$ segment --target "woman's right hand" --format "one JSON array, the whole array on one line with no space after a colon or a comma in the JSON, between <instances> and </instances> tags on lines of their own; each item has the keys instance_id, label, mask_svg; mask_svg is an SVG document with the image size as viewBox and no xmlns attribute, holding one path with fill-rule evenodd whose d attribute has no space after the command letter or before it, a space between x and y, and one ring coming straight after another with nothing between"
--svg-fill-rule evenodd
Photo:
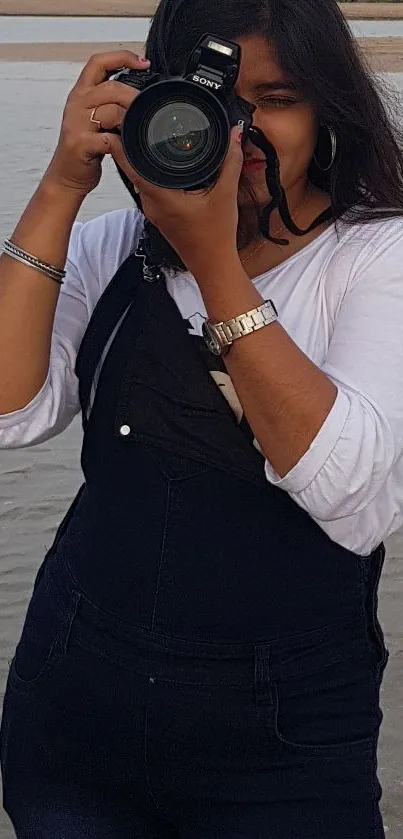
<instances>
[{"instance_id":1,"label":"woman's right hand","mask_svg":"<svg viewBox=\"0 0 403 839\"><path fill-rule=\"evenodd\" d=\"M150 63L127 50L94 55L85 66L76 84L69 95L64 111L62 126L57 148L43 180L74 191L83 198L98 186L101 178L103 157L110 151L110 135L100 132L99 126L91 121L92 110L96 107L96 119L100 121L104 132L121 126L126 111L138 94L134 88L117 81L108 80L110 75L123 67L137 70L148 69Z\"/></svg>"}]
</instances>

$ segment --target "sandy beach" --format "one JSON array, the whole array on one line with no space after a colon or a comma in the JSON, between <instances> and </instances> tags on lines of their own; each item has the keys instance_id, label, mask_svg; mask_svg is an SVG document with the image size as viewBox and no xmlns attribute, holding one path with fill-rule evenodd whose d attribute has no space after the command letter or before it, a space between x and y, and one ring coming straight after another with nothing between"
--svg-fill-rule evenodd
<instances>
[{"instance_id":1,"label":"sandy beach","mask_svg":"<svg viewBox=\"0 0 403 839\"><path fill-rule=\"evenodd\" d=\"M139 54L143 53L144 44L136 42L115 42L100 43L62 43L54 42L50 43L6 44L0 44L0 61L39 62L47 61L84 63L94 52L101 52L119 49L129 49ZM403 38L394 38L362 38L359 42L362 49L373 70L379 72L403 72Z\"/></svg>"},{"instance_id":2,"label":"sandy beach","mask_svg":"<svg viewBox=\"0 0 403 839\"><path fill-rule=\"evenodd\" d=\"M140 55L143 53L144 44L136 42L117 42L91 43L60 43L56 42L46 43L11 44L0 44L0 61L23 62L72 62L85 63L93 53L97 53L124 49L128 49ZM402 59L403 57L403 43L402 45Z\"/></svg>"},{"instance_id":3,"label":"sandy beach","mask_svg":"<svg viewBox=\"0 0 403 839\"><path fill-rule=\"evenodd\" d=\"M158 4L158 0L68 0L68 3L63 4L58 0L0 0L0 15L27 15L32 16L45 15L66 17L71 16L133 17L149 17L153 15Z\"/></svg>"},{"instance_id":4,"label":"sandy beach","mask_svg":"<svg viewBox=\"0 0 403 839\"><path fill-rule=\"evenodd\" d=\"M0 0L0 15L12 16L91 17L114 17L147 18L152 16L160 0L69 0L68 5L60 4L60 0ZM94 37L94 42L90 42L91 35L87 41L76 42L26 43L0 43L0 61L23 62L47 61L84 63L92 53L127 48L142 54L143 44L136 42L107 41L99 42ZM384 37L375 38L365 37L360 38L360 44L373 70L377 72L403 72L403 37ZM403 20L403 2L401 3L345 3L341 4L344 13L348 18L356 20L385 20L390 19ZM107 36L107 25L104 32Z\"/></svg>"},{"instance_id":5,"label":"sandy beach","mask_svg":"<svg viewBox=\"0 0 403 839\"><path fill-rule=\"evenodd\" d=\"M152 17L159 0L69 0L68 6L60 4L60 0L0 0L0 15L31 15L73 16ZM344 14L348 17L356 20L361 19L383 20L388 19L403 19L403 3L347 3L341 3Z\"/></svg>"},{"instance_id":6,"label":"sandy beach","mask_svg":"<svg viewBox=\"0 0 403 839\"><path fill-rule=\"evenodd\" d=\"M350 3L346 2L340 4L344 14L347 18L357 20L399 20L403 19L403 3ZM0 6L1 9L1 1Z\"/></svg>"}]
</instances>

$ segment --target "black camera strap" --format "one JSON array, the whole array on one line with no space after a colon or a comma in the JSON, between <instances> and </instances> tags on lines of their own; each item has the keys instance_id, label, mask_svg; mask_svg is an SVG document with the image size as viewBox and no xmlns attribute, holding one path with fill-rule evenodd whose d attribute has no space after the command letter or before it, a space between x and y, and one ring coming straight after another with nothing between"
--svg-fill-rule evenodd
<instances>
[{"instance_id":1,"label":"black camera strap","mask_svg":"<svg viewBox=\"0 0 403 839\"><path fill-rule=\"evenodd\" d=\"M279 239L270 235L269 228L270 216L277 209L286 228L295 236L302 237L333 218L332 208L330 207L319 215L306 230L301 230L293 221L289 209L285 191L281 183L280 164L278 156L274 147L260 130L252 126L249 130L248 137L252 143L264 153L267 159L266 176L267 188L273 200L261 211L259 221L261 235L269 241L281 246L287 246L290 242L286 239ZM176 259L178 269L185 269L184 265L156 228L146 220L145 228L147 233L145 249L150 262L154 262L153 257L157 254L164 253L164 259L157 259L156 263L166 266ZM143 213L143 208L140 195L136 193L132 184L126 173L117 166L118 172L125 186L139 210Z\"/></svg>"},{"instance_id":2,"label":"black camera strap","mask_svg":"<svg viewBox=\"0 0 403 839\"><path fill-rule=\"evenodd\" d=\"M260 213L260 232L266 239L284 247L290 243L285 239L276 239L269 234L269 223L272 212L277 209L285 226L293 235L301 237L306 235L333 217L332 209L329 208L321 213L307 229L302 230L292 221L285 192L280 179L280 163L276 150L261 131L252 126L248 133L248 137L252 143L264 153L267 159L266 178L267 186L272 199L269 205Z\"/></svg>"}]
</instances>

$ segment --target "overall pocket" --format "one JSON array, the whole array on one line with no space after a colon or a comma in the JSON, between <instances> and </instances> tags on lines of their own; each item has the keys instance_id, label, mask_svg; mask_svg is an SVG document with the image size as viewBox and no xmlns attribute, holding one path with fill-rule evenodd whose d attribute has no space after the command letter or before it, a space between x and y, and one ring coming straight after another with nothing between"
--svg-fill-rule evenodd
<instances>
[{"instance_id":1,"label":"overall pocket","mask_svg":"<svg viewBox=\"0 0 403 839\"><path fill-rule=\"evenodd\" d=\"M313 673L295 676L287 680L275 682L272 689L275 712L275 732L278 739L283 745L306 756L332 757L362 754L375 748L382 718L379 702L379 689L375 675L376 665L365 656L342 659Z\"/></svg>"},{"instance_id":2,"label":"overall pocket","mask_svg":"<svg viewBox=\"0 0 403 839\"><path fill-rule=\"evenodd\" d=\"M58 570L53 563L54 555L50 554L35 587L27 612L20 640L10 667L9 682L10 687L22 688L36 685L49 677L54 668L65 655L72 626L77 610L81 594L73 588L62 588L64 577L58 581Z\"/></svg>"}]
</instances>

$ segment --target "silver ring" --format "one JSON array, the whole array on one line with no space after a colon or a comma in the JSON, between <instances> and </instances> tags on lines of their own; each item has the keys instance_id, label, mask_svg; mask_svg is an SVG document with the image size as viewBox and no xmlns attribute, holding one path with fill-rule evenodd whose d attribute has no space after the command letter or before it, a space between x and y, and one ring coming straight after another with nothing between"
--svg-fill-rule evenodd
<instances>
[{"instance_id":1,"label":"silver ring","mask_svg":"<svg viewBox=\"0 0 403 839\"><path fill-rule=\"evenodd\" d=\"M98 129L101 129L101 121L96 119L95 116L97 109L97 107L95 107L92 111L90 118L91 123L92 123L98 126Z\"/></svg>"}]
</instances>

